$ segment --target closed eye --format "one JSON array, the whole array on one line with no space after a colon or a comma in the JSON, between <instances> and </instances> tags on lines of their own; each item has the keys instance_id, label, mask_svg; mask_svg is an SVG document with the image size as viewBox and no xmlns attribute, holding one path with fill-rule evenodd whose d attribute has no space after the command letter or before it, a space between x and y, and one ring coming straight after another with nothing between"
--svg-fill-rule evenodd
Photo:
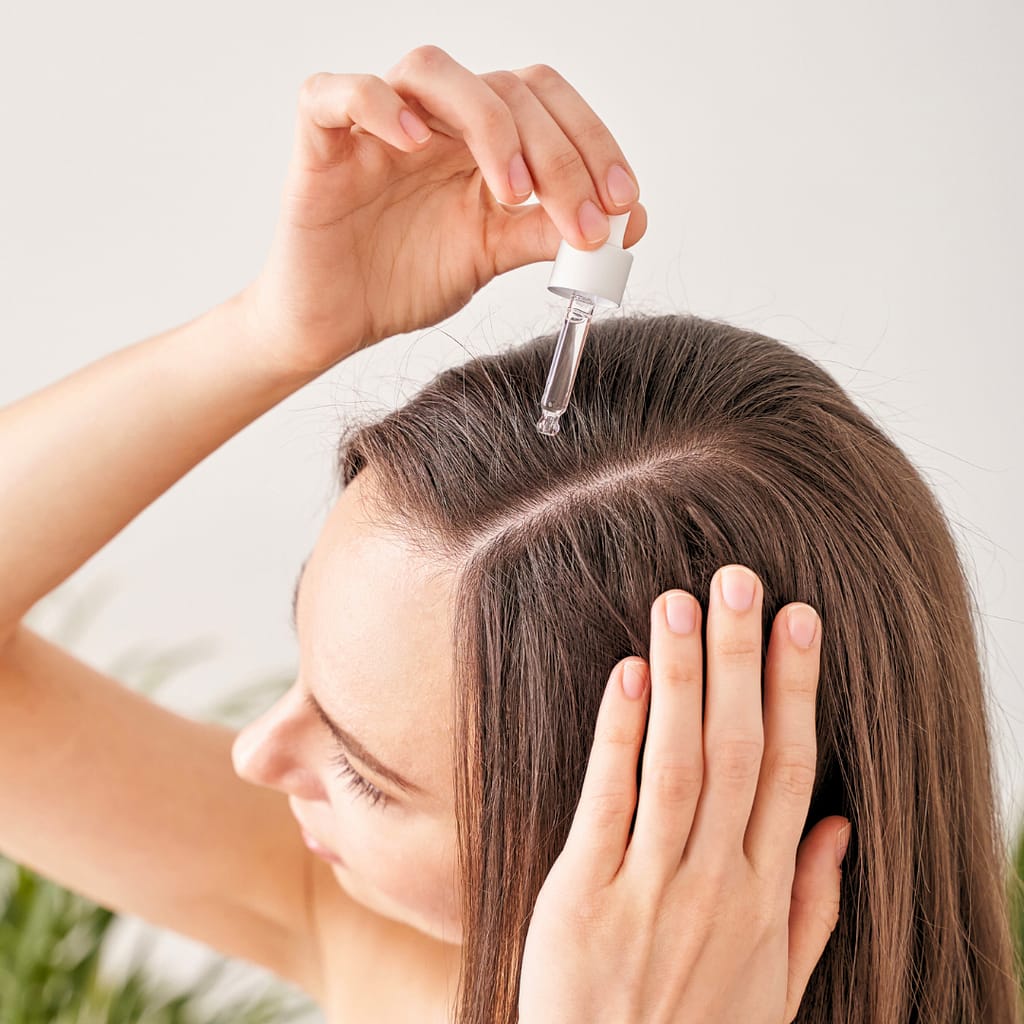
<instances>
[{"instance_id":1,"label":"closed eye","mask_svg":"<svg viewBox=\"0 0 1024 1024\"><path fill-rule=\"evenodd\" d=\"M369 800L372 806L380 805L382 809L388 806L390 799L386 794L367 779L355 769L342 749L338 746L335 753L330 759L332 763L339 766L341 770L337 773L339 778L346 778L349 788L359 795Z\"/></svg>"}]
</instances>

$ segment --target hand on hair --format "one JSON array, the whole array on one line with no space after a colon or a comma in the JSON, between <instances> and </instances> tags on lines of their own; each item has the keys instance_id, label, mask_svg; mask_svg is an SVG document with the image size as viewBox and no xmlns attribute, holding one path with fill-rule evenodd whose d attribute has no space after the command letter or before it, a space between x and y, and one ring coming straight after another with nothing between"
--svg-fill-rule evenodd
<instances>
[{"instance_id":1,"label":"hand on hair","mask_svg":"<svg viewBox=\"0 0 1024 1024\"><path fill-rule=\"evenodd\" d=\"M646 211L633 197L617 205L610 188L622 199L623 175L607 177L614 164L630 169L617 143L588 104L558 73L545 65L475 75L436 46L420 46L408 53L385 75L317 72L302 83L293 146L274 238L264 267L244 292L251 321L267 357L291 371L323 371L353 352L384 338L433 325L460 310L491 278L522 265L554 258L563 237L579 249L597 249L609 233L605 213L633 212L624 243L632 246L646 231ZM525 193L516 195L508 171L519 153L528 172ZM601 209L589 213L605 224L598 237L578 220L580 209L587 199ZM434 132L418 143L404 129L422 139L417 117ZM540 203L518 208L533 188Z\"/></svg>"},{"instance_id":2,"label":"hand on hair","mask_svg":"<svg viewBox=\"0 0 1024 1024\"><path fill-rule=\"evenodd\" d=\"M702 718L701 606L684 591L670 591L652 604L650 663L631 657L615 666L601 706L583 788L568 839L540 891L528 932L521 971L520 1024L626 1024L701 1022L784 1024L794 1019L810 976L838 919L840 882L837 842L847 819L833 816L820 820L801 842L816 766L815 708L822 629L816 627L809 647L801 647L787 631L787 610L808 605L788 604L774 619L766 661L763 716L761 704L761 626L763 589L755 574L745 571L754 591L750 609L735 611L723 601L721 568L711 584L707 630L707 706ZM693 632L676 633L670 625L684 625L687 610L693 613ZM647 725L638 800L636 762ZM638 697L628 695L635 684L643 686Z\"/></svg>"}]
</instances>

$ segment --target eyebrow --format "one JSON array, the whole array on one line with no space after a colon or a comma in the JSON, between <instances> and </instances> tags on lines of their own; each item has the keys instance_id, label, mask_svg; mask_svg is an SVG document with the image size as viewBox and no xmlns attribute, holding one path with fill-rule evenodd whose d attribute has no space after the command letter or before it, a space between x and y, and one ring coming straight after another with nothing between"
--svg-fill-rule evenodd
<instances>
[{"instance_id":1,"label":"eyebrow","mask_svg":"<svg viewBox=\"0 0 1024 1024\"><path fill-rule=\"evenodd\" d=\"M352 734L331 718L316 699L312 692L307 692L305 700L308 707L313 710L341 745L377 775L387 780L400 789L411 794L428 795L426 790L389 767L377 758ZM293 630L297 633L297 607L299 590L310 555L306 557L300 569L293 592L291 622Z\"/></svg>"},{"instance_id":2,"label":"eyebrow","mask_svg":"<svg viewBox=\"0 0 1024 1024\"><path fill-rule=\"evenodd\" d=\"M294 586L291 604L291 615L290 622L293 632L297 634L297 607L299 591L305 569L311 555L305 558L300 567Z\"/></svg>"}]
</instances>

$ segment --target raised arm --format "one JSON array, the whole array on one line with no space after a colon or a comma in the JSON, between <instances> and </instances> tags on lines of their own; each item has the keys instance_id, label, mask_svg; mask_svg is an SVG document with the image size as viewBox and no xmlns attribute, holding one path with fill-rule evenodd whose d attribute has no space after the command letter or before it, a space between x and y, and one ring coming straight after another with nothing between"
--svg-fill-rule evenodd
<instances>
[{"instance_id":1,"label":"raised arm","mask_svg":"<svg viewBox=\"0 0 1024 1024\"><path fill-rule=\"evenodd\" d=\"M643 235L647 217L639 202L613 203L607 181L612 164L629 165L609 132L580 131L583 151L565 136L552 112L527 93L539 90L567 124L600 125L578 94L544 65L477 76L434 46L409 52L386 76L316 73L302 84L291 160L271 252L258 277L239 294L185 324L117 351L0 410L0 851L109 906L133 913L274 969L318 997L323 990L310 863L283 793L241 782L230 766L232 731L178 716L84 665L20 624L26 612L205 456L283 398L363 346L438 323L462 308L493 276L526 264L553 259L563 237L582 250L599 248L608 232L605 214L578 220L580 206L632 213L626 245ZM434 134L405 133L418 112ZM526 172L525 191L513 191L509 167ZM535 182L541 204L515 210Z\"/></svg>"},{"instance_id":2,"label":"raised arm","mask_svg":"<svg viewBox=\"0 0 1024 1024\"><path fill-rule=\"evenodd\" d=\"M9 637L30 607L69 576L190 469L247 425L318 374L289 370L265 357L266 347L250 316L244 291L190 321L105 356L62 379L0 410L0 627L0 644Z\"/></svg>"}]
</instances>

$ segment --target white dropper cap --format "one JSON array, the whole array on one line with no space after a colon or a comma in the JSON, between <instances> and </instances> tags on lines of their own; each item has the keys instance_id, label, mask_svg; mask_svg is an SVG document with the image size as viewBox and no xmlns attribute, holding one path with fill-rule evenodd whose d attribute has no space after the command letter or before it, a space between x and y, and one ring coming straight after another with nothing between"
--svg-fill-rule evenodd
<instances>
[{"instance_id":1,"label":"white dropper cap","mask_svg":"<svg viewBox=\"0 0 1024 1024\"><path fill-rule=\"evenodd\" d=\"M614 308L620 305L633 260L633 254L623 249L623 240L630 214L609 215L610 234L603 246L596 250L578 250L563 239L557 252L547 289L566 299L571 299L574 293L589 297L598 308Z\"/></svg>"}]
</instances>

